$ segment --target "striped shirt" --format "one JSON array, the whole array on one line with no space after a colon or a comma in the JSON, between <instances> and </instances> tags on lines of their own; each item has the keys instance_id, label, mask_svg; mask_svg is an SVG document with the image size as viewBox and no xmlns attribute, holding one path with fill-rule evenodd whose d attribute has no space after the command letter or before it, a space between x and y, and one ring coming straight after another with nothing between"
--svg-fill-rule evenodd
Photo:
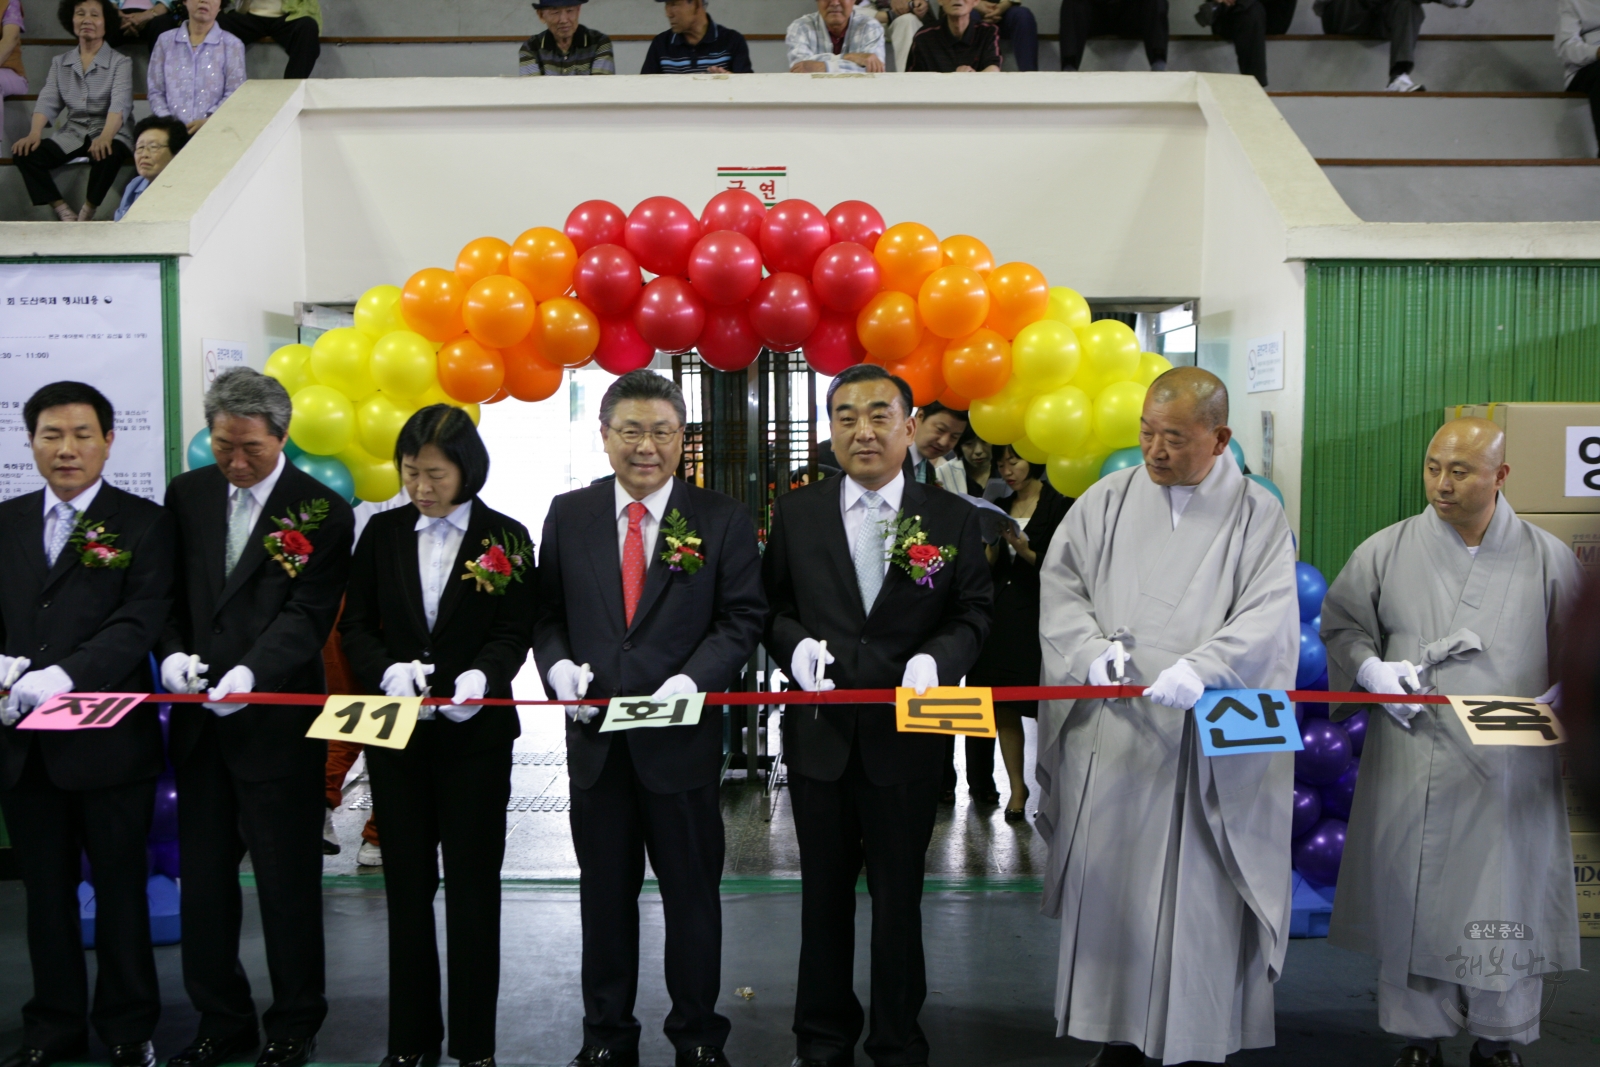
<instances>
[{"instance_id":1,"label":"striped shirt","mask_svg":"<svg viewBox=\"0 0 1600 1067\"><path fill-rule=\"evenodd\" d=\"M705 72L712 67L721 67L732 73L753 73L746 40L739 32L720 26L708 17L706 33L697 44L691 45L682 35L670 30L662 32L653 39L640 74L689 74Z\"/></svg>"},{"instance_id":2,"label":"striped shirt","mask_svg":"<svg viewBox=\"0 0 1600 1067\"><path fill-rule=\"evenodd\" d=\"M520 48L518 73L522 76L559 76L612 75L616 73L612 41L607 35L579 25L574 32L569 51L563 54L558 48L552 31L548 30L529 38Z\"/></svg>"},{"instance_id":3,"label":"striped shirt","mask_svg":"<svg viewBox=\"0 0 1600 1067\"><path fill-rule=\"evenodd\" d=\"M132 61L103 43L96 53L87 72L83 69L79 50L75 47L53 58L43 89L38 95L33 111L53 120L54 131L50 139L65 151L72 152L101 133L106 126L108 113L117 111L122 117L122 124L115 138L131 148L133 122Z\"/></svg>"},{"instance_id":4,"label":"striped shirt","mask_svg":"<svg viewBox=\"0 0 1600 1067\"><path fill-rule=\"evenodd\" d=\"M841 57L852 54L872 54L882 61L885 57L884 31L877 19L867 11L857 8L852 11L840 46L836 48L831 35L820 14L814 11L801 16L791 23L786 34L787 61L790 68L801 62L823 62L830 72L863 72L865 68Z\"/></svg>"}]
</instances>

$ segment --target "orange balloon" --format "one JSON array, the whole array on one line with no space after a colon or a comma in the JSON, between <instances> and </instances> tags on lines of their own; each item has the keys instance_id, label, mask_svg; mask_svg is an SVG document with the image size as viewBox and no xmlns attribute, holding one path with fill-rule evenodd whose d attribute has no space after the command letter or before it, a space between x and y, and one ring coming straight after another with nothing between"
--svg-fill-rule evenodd
<instances>
[{"instance_id":1,"label":"orange balloon","mask_svg":"<svg viewBox=\"0 0 1600 1067\"><path fill-rule=\"evenodd\" d=\"M908 357L888 365L889 372L907 382L913 393L913 403L919 407L935 401L946 389L941 367L942 355L926 343Z\"/></svg>"},{"instance_id":2,"label":"orange balloon","mask_svg":"<svg viewBox=\"0 0 1600 1067\"><path fill-rule=\"evenodd\" d=\"M917 302L909 295L896 291L885 291L872 298L858 314L856 322L858 337L868 353L890 362L907 357L917 346L923 335L923 325L917 313Z\"/></svg>"},{"instance_id":3,"label":"orange balloon","mask_svg":"<svg viewBox=\"0 0 1600 1067\"><path fill-rule=\"evenodd\" d=\"M895 225L884 232L875 245L874 256L882 270L882 288L913 295L918 293L924 280L942 265L942 254L937 236L931 229L918 223L907 222Z\"/></svg>"},{"instance_id":4,"label":"orange balloon","mask_svg":"<svg viewBox=\"0 0 1600 1067\"><path fill-rule=\"evenodd\" d=\"M524 283L504 275L491 275L476 282L468 291L462 306L462 317L468 332L482 345L492 348L502 348L522 340L532 328L537 314L536 303Z\"/></svg>"},{"instance_id":5,"label":"orange balloon","mask_svg":"<svg viewBox=\"0 0 1600 1067\"><path fill-rule=\"evenodd\" d=\"M440 386L448 396L463 403L481 403L493 396L504 385L505 365L500 352L484 346L472 337L464 334L445 344L438 353L438 377Z\"/></svg>"},{"instance_id":6,"label":"orange balloon","mask_svg":"<svg viewBox=\"0 0 1600 1067\"><path fill-rule=\"evenodd\" d=\"M581 365L591 357L597 348L600 336L599 320L583 303L571 298L558 296L539 305L539 343L545 362L574 367Z\"/></svg>"},{"instance_id":7,"label":"orange balloon","mask_svg":"<svg viewBox=\"0 0 1600 1067\"><path fill-rule=\"evenodd\" d=\"M947 387L944 393L938 397L938 403L954 411L966 411L970 408L971 400Z\"/></svg>"},{"instance_id":8,"label":"orange balloon","mask_svg":"<svg viewBox=\"0 0 1600 1067\"><path fill-rule=\"evenodd\" d=\"M1002 265L991 271L986 280L991 298L990 310L984 325L1010 341L1024 327L1044 317L1049 301L1049 288L1044 275L1037 268L1025 263L1015 262Z\"/></svg>"},{"instance_id":9,"label":"orange balloon","mask_svg":"<svg viewBox=\"0 0 1600 1067\"><path fill-rule=\"evenodd\" d=\"M982 328L949 345L943 356L943 375L948 387L969 398L978 399L990 397L1002 389L1011 376L1010 343L993 330Z\"/></svg>"},{"instance_id":10,"label":"orange balloon","mask_svg":"<svg viewBox=\"0 0 1600 1067\"><path fill-rule=\"evenodd\" d=\"M995 263L989 248L981 241L969 235L957 235L944 239L940 244L943 264L964 266L985 276L994 269Z\"/></svg>"},{"instance_id":11,"label":"orange balloon","mask_svg":"<svg viewBox=\"0 0 1600 1067\"><path fill-rule=\"evenodd\" d=\"M425 268L412 275L403 286L400 304L401 317L410 329L435 343L448 341L463 333L465 328L462 318L462 304L467 288L453 272L438 268Z\"/></svg>"},{"instance_id":12,"label":"orange balloon","mask_svg":"<svg viewBox=\"0 0 1600 1067\"><path fill-rule=\"evenodd\" d=\"M504 274L511 249L510 245L498 238L487 236L472 240L460 250L455 266L455 274L468 289L477 281L494 274Z\"/></svg>"},{"instance_id":13,"label":"orange balloon","mask_svg":"<svg viewBox=\"0 0 1600 1067\"><path fill-rule=\"evenodd\" d=\"M537 331L533 331L525 340L502 351L505 364L504 388L513 397L524 402L535 402L549 398L559 389L565 369L545 359L540 349Z\"/></svg>"},{"instance_id":14,"label":"orange balloon","mask_svg":"<svg viewBox=\"0 0 1600 1067\"><path fill-rule=\"evenodd\" d=\"M523 283L540 303L565 294L572 288L578 255L575 245L563 232L549 227L536 227L521 234L512 245L506 272Z\"/></svg>"},{"instance_id":15,"label":"orange balloon","mask_svg":"<svg viewBox=\"0 0 1600 1067\"><path fill-rule=\"evenodd\" d=\"M917 305L920 315L928 330L947 339L965 337L982 326L989 311L990 299L983 277L968 267L952 265L937 269L925 280L919 291Z\"/></svg>"},{"instance_id":16,"label":"orange balloon","mask_svg":"<svg viewBox=\"0 0 1600 1067\"><path fill-rule=\"evenodd\" d=\"M491 404L498 403L509 397L510 393L503 384L502 387L488 400L484 403Z\"/></svg>"}]
</instances>

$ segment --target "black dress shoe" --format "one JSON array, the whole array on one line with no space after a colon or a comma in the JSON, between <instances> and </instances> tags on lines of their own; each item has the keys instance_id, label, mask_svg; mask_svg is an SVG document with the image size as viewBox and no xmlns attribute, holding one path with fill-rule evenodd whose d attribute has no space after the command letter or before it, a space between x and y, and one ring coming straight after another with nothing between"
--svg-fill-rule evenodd
<instances>
[{"instance_id":1,"label":"black dress shoe","mask_svg":"<svg viewBox=\"0 0 1600 1067\"><path fill-rule=\"evenodd\" d=\"M1522 1062L1519 1054L1509 1049L1501 1050L1488 1057L1481 1056L1475 1041L1469 1055L1469 1061L1470 1067L1522 1067Z\"/></svg>"},{"instance_id":2,"label":"black dress shoe","mask_svg":"<svg viewBox=\"0 0 1600 1067\"><path fill-rule=\"evenodd\" d=\"M990 804L997 804L1000 800L1000 795L997 790L993 790L986 792L969 788L969 794L975 802Z\"/></svg>"},{"instance_id":3,"label":"black dress shoe","mask_svg":"<svg viewBox=\"0 0 1600 1067\"><path fill-rule=\"evenodd\" d=\"M458 1061L460 1067L497 1067L494 1056L481 1059L464 1061Z\"/></svg>"},{"instance_id":4,"label":"black dress shoe","mask_svg":"<svg viewBox=\"0 0 1600 1067\"><path fill-rule=\"evenodd\" d=\"M791 1067L853 1067L853 1053L847 1053L828 1059L816 1059L797 1057L792 1061Z\"/></svg>"},{"instance_id":5,"label":"black dress shoe","mask_svg":"<svg viewBox=\"0 0 1600 1067\"><path fill-rule=\"evenodd\" d=\"M109 1049L111 1067L155 1067L156 1060L153 1043L149 1041L114 1045Z\"/></svg>"},{"instance_id":6,"label":"black dress shoe","mask_svg":"<svg viewBox=\"0 0 1600 1067\"><path fill-rule=\"evenodd\" d=\"M167 1067L218 1067L222 1064L239 1059L241 1055L255 1048L258 1043L257 1035L252 1031L228 1038L199 1037L191 1045L167 1061Z\"/></svg>"},{"instance_id":7,"label":"black dress shoe","mask_svg":"<svg viewBox=\"0 0 1600 1067\"><path fill-rule=\"evenodd\" d=\"M593 1045L585 1045L571 1062L568 1067L638 1067L639 1061L637 1049L614 1049Z\"/></svg>"},{"instance_id":8,"label":"black dress shoe","mask_svg":"<svg viewBox=\"0 0 1600 1067\"><path fill-rule=\"evenodd\" d=\"M256 1060L256 1067L304 1067L310 1060L315 1051L316 1044L315 1037L274 1040L269 1040Z\"/></svg>"},{"instance_id":9,"label":"black dress shoe","mask_svg":"<svg viewBox=\"0 0 1600 1067\"><path fill-rule=\"evenodd\" d=\"M1145 1060L1143 1052L1135 1046L1104 1044L1094 1058L1085 1067L1143 1067Z\"/></svg>"},{"instance_id":10,"label":"black dress shoe","mask_svg":"<svg viewBox=\"0 0 1600 1067\"><path fill-rule=\"evenodd\" d=\"M45 1067L62 1060L82 1058L87 1055L87 1047L63 1054L54 1054L38 1048L22 1047L0 1060L0 1067Z\"/></svg>"},{"instance_id":11,"label":"black dress shoe","mask_svg":"<svg viewBox=\"0 0 1600 1067\"><path fill-rule=\"evenodd\" d=\"M731 1067L730 1062L720 1047L708 1045L676 1050L675 1067Z\"/></svg>"},{"instance_id":12,"label":"black dress shoe","mask_svg":"<svg viewBox=\"0 0 1600 1067\"><path fill-rule=\"evenodd\" d=\"M1417 1046L1407 1046L1395 1062L1395 1067L1443 1067L1442 1051L1437 1045L1431 1055L1427 1050ZM1474 1056L1476 1051L1474 1046Z\"/></svg>"},{"instance_id":13,"label":"black dress shoe","mask_svg":"<svg viewBox=\"0 0 1600 1067\"><path fill-rule=\"evenodd\" d=\"M435 1067L439 1059L438 1052L428 1054L402 1055L388 1055L381 1062L380 1067ZM488 1061L475 1061L481 1063L492 1063L492 1058ZM464 1062L463 1067L467 1067Z\"/></svg>"}]
</instances>

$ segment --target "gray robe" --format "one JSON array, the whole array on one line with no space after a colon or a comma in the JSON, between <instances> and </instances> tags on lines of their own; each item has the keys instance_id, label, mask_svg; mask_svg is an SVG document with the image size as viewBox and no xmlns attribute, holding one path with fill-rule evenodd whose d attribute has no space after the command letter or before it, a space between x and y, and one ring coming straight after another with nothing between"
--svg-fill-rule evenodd
<instances>
[{"instance_id":1,"label":"gray robe","mask_svg":"<svg viewBox=\"0 0 1600 1067\"><path fill-rule=\"evenodd\" d=\"M1063 921L1055 1008L1059 1031L1086 1041L1129 1041L1163 1062L1222 1061L1230 1052L1274 1043L1272 987L1286 952L1290 911L1291 753L1203 757L1191 712L1133 699L1042 702L1039 719L1039 829L1050 845L1043 910ZM1246 479L1226 452L1196 491L1173 530L1167 493L1139 466L1101 478L1070 510L1042 566L1041 640L1045 684L1086 684L1089 665L1114 636L1130 647L1129 682L1148 685L1167 667L1186 657L1209 688L1290 688L1298 659L1298 618L1292 540L1282 507L1266 490Z\"/></svg>"},{"instance_id":2,"label":"gray robe","mask_svg":"<svg viewBox=\"0 0 1600 1067\"><path fill-rule=\"evenodd\" d=\"M1425 705L1406 731L1381 709L1371 711L1329 932L1330 943L1380 958L1382 980L1404 988L1408 974L1502 992L1530 972L1513 970L1512 955L1533 949L1563 971L1580 967L1572 855L1556 747L1474 746L1449 705ZM1329 589L1322 614L1331 688L1350 691L1357 668L1370 656L1434 664L1421 680L1446 695L1539 696L1557 675L1563 621L1581 586L1581 569L1571 551L1546 532L1520 520L1502 494L1475 559L1457 533L1430 509L1378 532L1358 547ZM1489 920L1527 923L1534 940L1507 942L1503 975L1460 974L1450 954L1483 955L1487 946L1464 937L1468 922Z\"/></svg>"}]
</instances>

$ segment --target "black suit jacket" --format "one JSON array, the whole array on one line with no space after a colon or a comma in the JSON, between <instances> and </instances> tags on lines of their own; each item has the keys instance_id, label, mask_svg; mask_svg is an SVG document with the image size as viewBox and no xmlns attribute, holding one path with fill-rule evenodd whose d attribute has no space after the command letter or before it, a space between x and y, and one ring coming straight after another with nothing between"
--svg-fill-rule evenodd
<instances>
[{"instance_id":1,"label":"black suit jacket","mask_svg":"<svg viewBox=\"0 0 1600 1067\"><path fill-rule=\"evenodd\" d=\"M1040 572L1037 566L1013 554L1002 539L997 545L995 564L990 568L995 587L992 629L970 674L970 684L986 686L1031 686L1040 684L1042 656L1039 635L1040 599ZM1057 530L1074 501L1045 483L1025 531L1030 545L1041 565ZM1018 500L1014 493L997 503L1010 514Z\"/></svg>"},{"instance_id":2,"label":"black suit jacket","mask_svg":"<svg viewBox=\"0 0 1600 1067\"><path fill-rule=\"evenodd\" d=\"M322 650L337 615L348 574L354 521L351 506L320 482L287 462L232 573L224 576L229 483L214 464L182 474L170 482L165 502L177 521L179 558L176 604L160 650L163 657L175 652L198 653L213 683L240 663L252 669L257 692L322 693L324 689ZM307 763L325 759L325 743L304 737L319 708L259 705L216 720L224 760L232 773L248 781L266 781L302 772ZM328 515L309 537L315 549L299 575L292 578L266 552L262 539L277 528L272 518L287 516L298 504L318 499L329 501ZM174 764L185 761L212 712L199 704L178 704L171 715L170 748Z\"/></svg>"},{"instance_id":3,"label":"black suit jacket","mask_svg":"<svg viewBox=\"0 0 1600 1067\"><path fill-rule=\"evenodd\" d=\"M632 625L625 623L613 484L604 483L555 497L545 523L540 548L534 652L548 691L548 670L562 658L589 665L595 676L587 691L588 697L648 696L674 674L688 674L704 692L727 691L759 642L766 609L754 526L740 502L675 479L666 514L676 508L701 539L706 561L696 573L674 572L659 558L666 546L662 532L647 550L647 577ZM722 766L722 715L709 707L696 727L637 728L628 735L629 755L642 782L654 793L681 792L716 782ZM568 722L568 765L572 782L581 789L592 786L602 771L613 734L599 734L599 717L587 724Z\"/></svg>"},{"instance_id":4,"label":"black suit jacket","mask_svg":"<svg viewBox=\"0 0 1600 1067\"><path fill-rule=\"evenodd\" d=\"M43 546L43 489L0 503L0 558L4 568L0 588L0 644L6 655L29 657L32 671L60 665L79 692L152 692L148 655L157 643L171 607L174 558L174 522L162 507L103 482L85 515L119 538L114 545L133 554L127 569L85 568L70 544L49 568ZM157 776L164 765L161 734L156 706L147 702L131 710L113 728L45 732L0 728L0 789L16 785L30 751L37 747L52 782L61 789L80 790L119 785Z\"/></svg>"},{"instance_id":5,"label":"black suit jacket","mask_svg":"<svg viewBox=\"0 0 1600 1067\"><path fill-rule=\"evenodd\" d=\"M423 606L416 527L419 512L412 506L376 514L365 527L353 558L339 632L358 693L379 694L384 671L394 663L416 660L436 665L429 679L434 696L450 697L458 675L475 668L486 674L488 698L511 698L512 681L525 662L531 643L536 575L533 560L528 558L521 582L512 581L499 596L480 592L475 582L461 580L468 562L484 553L486 539L529 541L526 527L475 498L461 545L440 600L435 626L430 633ZM520 722L514 707L484 707L468 721L459 724L442 716L419 722L407 747L430 748L445 754L463 753L513 741L520 733Z\"/></svg>"},{"instance_id":6,"label":"black suit jacket","mask_svg":"<svg viewBox=\"0 0 1600 1067\"><path fill-rule=\"evenodd\" d=\"M919 515L930 544L957 546L956 559L933 576L932 589L916 584L899 566L891 566L871 611L863 610L840 505L845 477L809 485L776 499L763 566L770 611L765 640L769 652L787 672L795 648L806 636L826 641L835 661L826 671L839 689L899 687L907 661L924 652L937 662L941 684L956 685L974 663L990 626L992 583L983 550L977 508L938 487L905 482L901 515ZM785 760L798 774L833 782L843 773L853 744L858 745L866 774L877 785L899 784L940 773L948 742L941 736L898 734L893 708L885 705L823 705L790 709L783 718Z\"/></svg>"}]
</instances>

